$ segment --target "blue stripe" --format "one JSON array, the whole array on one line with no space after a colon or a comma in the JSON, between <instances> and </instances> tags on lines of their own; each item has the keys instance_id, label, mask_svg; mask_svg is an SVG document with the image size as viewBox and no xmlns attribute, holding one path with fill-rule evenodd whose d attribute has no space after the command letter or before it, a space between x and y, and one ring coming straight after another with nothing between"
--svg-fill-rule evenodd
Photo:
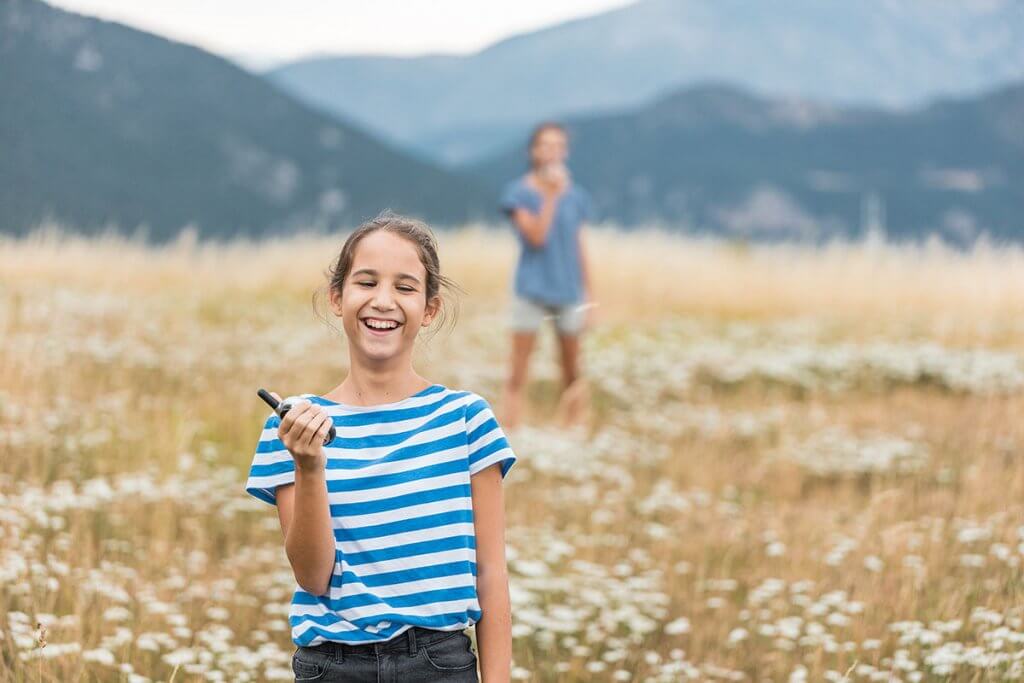
<instances>
[{"instance_id":1,"label":"blue stripe","mask_svg":"<svg viewBox=\"0 0 1024 683\"><path fill-rule=\"evenodd\" d=\"M350 571L345 571L341 574L333 574L331 578L331 588L340 588L348 584L359 584L367 587L388 586L415 581L451 576L466 575L477 576L476 563L467 561L451 562L367 575L359 575ZM311 594L299 588L295 591L292 600L293 604L316 604L325 597Z\"/></svg>"},{"instance_id":2,"label":"blue stripe","mask_svg":"<svg viewBox=\"0 0 1024 683\"><path fill-rule=\"evenodd\" d=\"M345 563L351 566L385 561L400 558L464 548L476 549L475 536L471 535L457 535L439 539L434 539L355 553L346 553L342 556Z\"/></svg>"},{"instance_id":3,"label":"blue stripe","mask_svg":"<svg viewBox=\"0 0 1024 683\"><path fill-rule=\"evenodd\" d=\"M376 633L361 631L346 631L341 634L329 631L316 625L310 626L299 638L292 638L295 645L306 646L319 636L329 641L354 643L367 642L379 642L389 640L395 632L407 625L446 630L453 626L479 621L482 616L481 610L465 610L467 611L424 617L391 614L359 620L362 624L371 625L387 620L392 620L391 626ZM306 623L300 617L294 620L290 619L294 628Z\"/></svg>"},{"instance_id":4,"label":"blue stripe","mask_svg":"<svg viewBox=\"0 0 1024 683\"><path fill-rule=\"evenodd\" d=\"M266 489L253 487L249 487L245 490L250 494L259 499L270 504L276 504L276 498L269 493Z\"/></svg>"},{"instance_id":5,"label":"blue stripe","mask_svg":"<svg viewBox=\"0 0 1024 683\"><path fill-rule=\"evenodd\" d=\"M397 445L419 432L447 425L462 420L463 412L457 409L439 415L411 430L389 434L375 434L359 437L336 437L327 448L334 449L347 449L356 450L372 448L384 448ZM256 453L273 452L287 450L281 440L277 438L261 440L257 445ZM337 426L340 416L334 416L333 421Z\"/></svg>"},{"instance_id":6,"label":"blue stripe","mask_svg":"<svg viewBox=\"0 0 1024 683\"><path fill-rule=\"evenodd\" d=\"M332 517L352 516L377 513L387 511L444 500L459 498L471 498L471 488L469 484L460 484L424 491L420 491L376 500L350 503L331 504L330 511Z\"/></svg>"},{"instance_id":7,"label":"blue stripe","mask_svg":"<svg viewBox=\"0 0 1024 683\"><path fill-rule=\"evenodd\" d=\"M417 468L403 472L340 480L330 480L326 482L328 491L332 493L350 491L362 491L432 478L460 472L468 472L468 462L464 459L460 458L455 460Z\"/></svg>"},{"instance_id":8,"label":"blue stripe","mask_svg":"<svg viewBox=\"0 0 1024 683\"><path fill-rule=\"evenodd\" d=\"M279 452L289 453L281 440L275 438L268 440L262 440L257 444L256 453L269 453Z\"/></svg>"},{"instance_id":9,"label":"blue stripe","mask_svg":"<svg viewBox=\"0 0 1024 683\"><path fill-rule=\"evenodd\" d=\"M429 628L441 628L467 622L467 619L479 620L482 614L480 610L469 609L463 612L457 612L438 615L424 616L419 616L391 613L360 618L351 622L361 627L370 626L386 620L400 620L404 623Z\"/></svg>"},{"instance_id":10,"label":"blue stripe","mask_svg":"<svg viewBox=\"0 0 1024 683\"><path fill-rule=\"evenodd\" d=\"M482 411L488 408L488 404L483 400L478 400L466 406L465 417L467 422L471 421L474 417Z\"/></svg>"},{"instance_id":11,"label":"blue stripe","mask_svg":"<svg viewBox=\"0 0 1024 683\"><path fill-rule=\"evenodd\" d=\"M361 630L347 631L342 634L328 631L317 626L312 626L297 638L292 638L295 645L306 646L319 636L325 638L330 641L351 643L368 642L374 642L388 639L388 634L401 628L403 624L393 622L392 626L377 633L369 633ZM293 628L304 623L303 621L294 621L290 618Z\"/></svg>"},{"instance_id":12,"label":"blue stripe","mask_svg":"<svg viewBox=\"0 0 1024 683\"><path fill-rule=\"evenodd\" d=\"M296 604L320 604L334 611L338 611L374 605L384 605L390 608L408 608L436 602L445 602L462 599L473 600L477 598L476 588L472 585L467 585L412 593L404 595L379 597L369 593L361 593L332 599L320 598L314 603L292 603ZM325 615L297 615L293 618L304 620L311 620L319 624L337 623L338 616L329 613Z\"/></svg>"},{"instance_id":13,"label":"blue stripe","mask_svg":"<svg viewBox=\"0 0 1024 683\"><path fill-rule=\"evenodd\" d=\"M428 396L446 391L448 389L442 385L434 384L421 391L411 395L404 400ZM344 406L344 405L314 394L307 393L300 396L306 398L319 405L330 406ZM469 393L467 392L456 392L463 394ZM365 406L363 407L370 408L375 406ZM385 412L382 410L373 412ZM449 393L456 393L449 390Z\"/></svg>"},{"instance_id":14,"label":"blue stripe","mask_svg":"<svg viewBox=\"0 0 1024 683\"><path fill-rule=\"evenodd\" d=\"M465 433L457 433L439 439L394 450L379 458L362 459L342 458L335 458L330 455L330 451L326 451L327 455L326 469L359 469L381 464L398 462L428 455L445 450L450 450L466 444ZM278 474L294 471L294 461L290 456L279 462L251 466L250 476L255 477L272 476Z\"/></svg>"},{"instance_id":15,"label":"blue stripe","mask_svg":"<svg viewBox=\"0 0 1024 683\"><path fill-rule=\"evenodd\" d=\"M417 517L409 518L393 522L350 528L336 528L334 532L335 540L339 542L375 538L412 531L423 530L459 523L473 523L473 514L471 509L444 512Z\"/></svg>"},{"instance_id":16,"label":"blue stripe","mask_svg":"<svg viewBox=\"0 0 1024 683\"><path fill-rule=\"evenodd\" d=\"M473 465L473 475L478 474L499 463L501 477L504 478L515 462L515 458L510 455L503 457L497 457L489 456L478 461L478 463Z\"/></svg>"},{"instance_id":17,"label":"blue stripe","mask_svg":"<svg viewBox=\"0 0 1024 683\"><path fill-rule=\"evenodd\" d=\"M449 394L441 399L425 405L411 408L350 413L333 416L335 426L356 427L403 421L424 417L436 412L441 408L460 397L455 394ZM331 403L321 405L331 407Z\"/></svg>"},{"instance_id":18,"label":"blue stripe","mask_svg":"<svg viewBox=\"0 0 1024 683\"><path fill-rule=\"evenodd\" d=\"M257 444L256 453L272 453L281 451L287 453L288 451L281 440L275 438L268 440L262 440Z\"/></svg>"},{"instance_id":19,"label":"blue stripe","mask_svg":"<svg viewBox=\"0 0 1024 683\"><path fill-rule=\"evenodd\" d=\"M495 419L493 418L488 418L472 432L468 434L467 440L470 450L472 450L474 444L481 439L481 438L499 427Z\"/></svg>"},{"instance_id":20,"label":"blue stripe","mask_svg":"<svg viewBox=\"0 0 1024 683\"><path fill-rule=\"evenodd\" d=\"M471 609L463 612L457 612L438 615L422 616L388 613L369 616L350 621L346 620L335 614L317 615L299 615L291 616L289 620L293 628L302 625L311 623L316 624L310 630L314 629L318 626L340 624L352 624L362 628L368 625L372 626L382 621L399 621L403 624L432 628L441 628L465 622L469 620L479 620L483 612ZM337 639L342 634L332 633L325 630L320 633L329 638ZM349 638L355 632L345 632L344 637Z\"/></svg>"},{"instance_id":21,"label":"blue stripe","mask_svg":"<svg viewBox=\"0 0 1024 683\"><path fill-rule=\"evenodd\" d=\"M457 433L436 440L395 449L382 457L374 459L335 458L328 455L326 469L358 469L380 464L397 462L463 446L466 442L464 433Z\"/></svg>"},{"instance_id":22,"label":"blue stripe","mask_svg":"<svg viewBox=\"0 0 1024 683\"><path fill-rule=\"evenodd\" d=\"M358 575L350 571L332 575L331 584L332 588L339 588L348 583L358 583L368 587L398 584L427 579L464 574L477 575L476 563L467 561L451 562L367 575ZM300 595L307 596L313 603L318 600L320 596L314 596L300 589L295 593L296 600ZM301 598L303 604L312 604Z\"/></svg>"},{"instance_id":23,"label":"blue stripe","mask_svg":"<svg viewBox=\"0 0 1024 683\"><path fill-rule=\"evenodd\" d=\"M285 460L269 464L259 465L253 465L250 470L249 477L264 477L282 474L290 472L294 472L294 461L290 456Z\"/></svg>"},{"instance_id":24,"label":"blue stripe","mask_svg":"<svg viewBox=\"0 0 1024 683\"><path fill-rule=\"evenodd\" d=\"M509 448L508 442L503 438L499 437L469 456L469 460L471 464L474 464L483 458L507 448Z\"/></svg>"}]
</instances>

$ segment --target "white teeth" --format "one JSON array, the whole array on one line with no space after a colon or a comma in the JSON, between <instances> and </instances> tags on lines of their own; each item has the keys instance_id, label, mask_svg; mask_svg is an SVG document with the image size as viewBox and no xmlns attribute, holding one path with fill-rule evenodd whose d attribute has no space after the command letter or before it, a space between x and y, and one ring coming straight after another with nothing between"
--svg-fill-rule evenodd
<instances>
[{"instance_id":1,"label":"white teeth","mask_svg":"<svg viewBox=\"0 0 1024 683\"><path fill-rule=\"evenodd\" d=\"M385 321L365 320L367 325L376 329L393 329L397 327L398 323L394 321Z\"/></svg>"}]
</instances>

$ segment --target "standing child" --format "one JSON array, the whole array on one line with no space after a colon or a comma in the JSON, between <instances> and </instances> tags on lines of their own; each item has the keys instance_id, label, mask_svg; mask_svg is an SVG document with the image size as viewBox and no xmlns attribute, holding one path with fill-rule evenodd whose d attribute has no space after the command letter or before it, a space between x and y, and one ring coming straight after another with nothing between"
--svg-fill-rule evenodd
<instances>
[{"instance_id":1,"label":"standing child","mask_svg":"<svg viewBox=\"0 0 1024 683\"><path fill-rule=\"evenodd\" d=\"M340 319L349 344L350 370L340 385L323 395L308 394L281 419L271 413L264 425L246 485L246 492L277 507L287 555L297 583L290 610L295 681L477 681L477 659L465 629L475 624L480 672L485 683L509 680L511 661L511 616L504 542L503 479L516 459L487 402L475 393L450 389L422 378L412 367L415 336L442 313L441 287L452 283L440 273L436 242L425 224L386 212L359 227L347 240L331 270L328 290L331 310ZM337 437L324 447L323 440L333 422Z\"/></svg>"},{"instance_id":2,"label":"standing child","mask_svg":"<svg viewBox=\"0 0 1024 683\"><path fill-rule=\"evenodd\" d=\"M556 328L562 371L563 388L557 412L564 424L584 422L589 400L585 378L580 371L580 335L594 320L593 301L583 227L593 212L589 193L573 181L565 164L568 154L567 131L558 123L546 122L535 127L528 144L530 171L506 184L499 204L516 229L520 251L513 281L513 300L509 324L512 331L511 356L501 409L503 423L510 429L518 426L522 416L528 367L538 330L543 320L552 319Z\"/></svg>"}]
</instances>

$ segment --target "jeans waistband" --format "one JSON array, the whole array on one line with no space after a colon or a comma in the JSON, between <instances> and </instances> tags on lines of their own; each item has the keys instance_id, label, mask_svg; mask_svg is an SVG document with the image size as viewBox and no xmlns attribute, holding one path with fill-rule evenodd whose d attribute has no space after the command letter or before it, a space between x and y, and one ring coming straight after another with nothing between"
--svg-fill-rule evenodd
<instances>
[{"instance_id":1,"label":"jeans waistband","mask_svg":"<svg viewBox=\"0 0 1024 683\"><path fill-rule=\"evenodd\" d=\"M414 626L389 640L380 642L357 644L344 643L333 641L326 641L316 645L304 648L334 655L339 654L362 653L366 654L401 651L415 654L418 647L431 644L463 631L464 629L445 631Z\"/></svg>"}]
</instances>

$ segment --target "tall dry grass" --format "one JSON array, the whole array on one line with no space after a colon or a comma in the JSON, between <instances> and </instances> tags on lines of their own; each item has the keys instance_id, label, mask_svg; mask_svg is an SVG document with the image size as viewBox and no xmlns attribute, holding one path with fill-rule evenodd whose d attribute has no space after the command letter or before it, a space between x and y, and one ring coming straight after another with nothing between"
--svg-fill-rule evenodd
<instances>
[{"instance_id":1,"label":"tall dry grass","mask_svg":"<svg viewBox=\"0 0 1024 683\"><path fill-rule=\"evenodd\" d=\"M994 247L982 242L966 252L935 241L899 246L873 242L834 242L822 247L789 244L759 245L672 235L653 230L628 232L591 228L588 242L598 300L611 320L653 320L672 314L724 318L761 319L802 316L823 316L857 323L955 320L982 327L1021 318L1024 308L1024 252L1017 246ZM82 239L52 227L23 240L0 240L0 253L6 277L85 285L103 290L184 288L184 292L215 288L260 293L278 289L300 295L323 282L322 273L343 242L343 236L302 235L292 238L216 243L197 242L193 233L184 232L177 242L155 250L138 241L115 235ZM444 268L469 292L472 305L493 306L506 296L516 248L511 232L476 226L440 235ZM119 255L97 274L97 251Z\"/></svg>"},{"instance_id":2,"label":"tall dry grass","mask_svg":"<svg viewBox=\"0 0 1024 683\"><path fill-rule=\"evenodd\" d=\"M1024 559L1024 256L1019 249L979 247L972 251L865 244L751 246L657 234L593 230L589 242L600 319L583 346L593 389L594 424L581 431L560 432L549 420L559 387L551 335L545 332L532 371L530 424L510 435L521 462L506 481L517 678L542 681L567 680L1001 680L1021 674L1024 634L1021 563ZM344 340L313 316L309 298L344 237L307 235L267 242L199 243L187 236L161 249L114 237L83 239L53 231L0 242L0 661L0 680L266 680L289 677L287 606L293 586L273 508L248 500L241 488L266 411L253 394L258 385L289 393L327 392L343 378L347 362ZM509 233L476 227L441 235L443 268L464 288L457 328L421 345L418 369L433 380L474 390L497 402L509 345L503 326L515 245Z\"/></svg>"}]
</instances>

